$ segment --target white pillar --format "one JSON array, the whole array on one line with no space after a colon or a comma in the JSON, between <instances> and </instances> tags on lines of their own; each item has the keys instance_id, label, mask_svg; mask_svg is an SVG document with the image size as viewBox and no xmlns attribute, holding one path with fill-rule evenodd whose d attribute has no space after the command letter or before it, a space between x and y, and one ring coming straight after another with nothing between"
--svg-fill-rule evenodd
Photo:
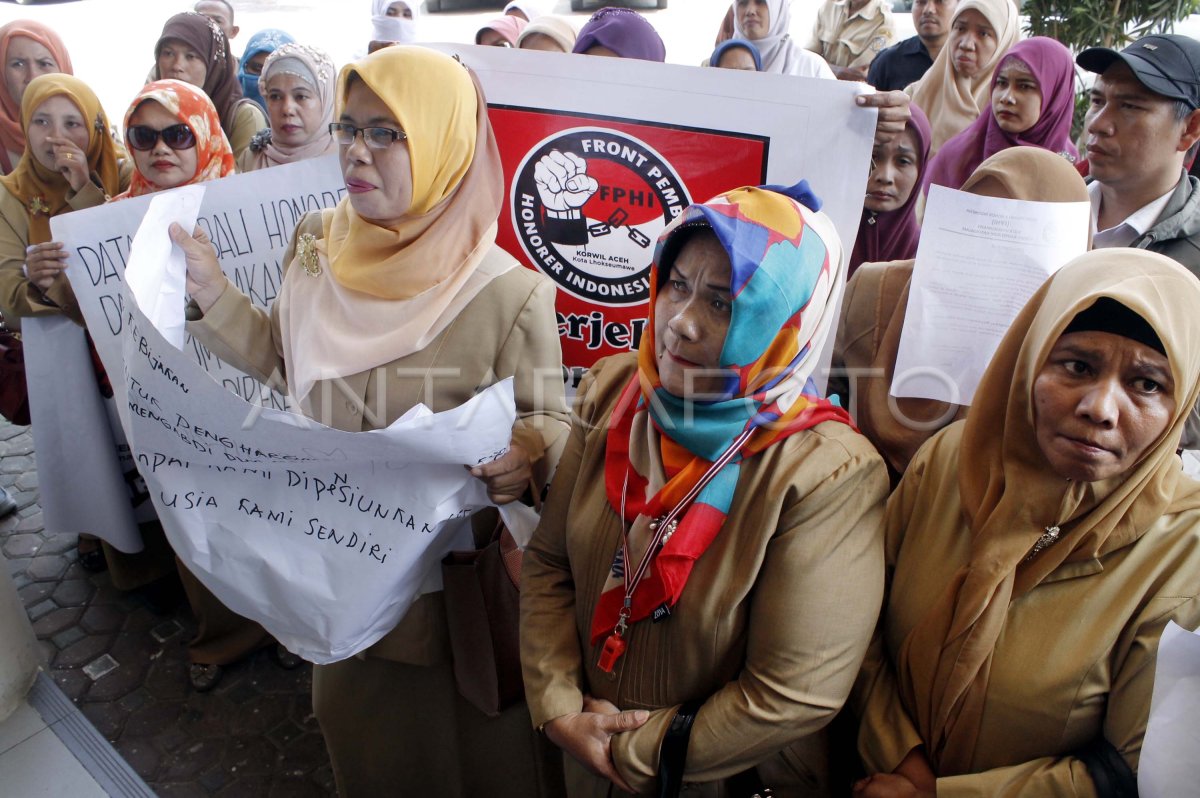
<instances>
[{"instance_id":1,"label":"white pillar","mask_svg":"<svg viewBox=\"0 0 1200 798\"><path fill-rule=\"evenodd\" d=\"M24 607L19 597L4 556L0 553L0 642L0 689L0 723L4 720L19 706L34 681L40 662L36 641Z\"/></svg>"}]
</instances>

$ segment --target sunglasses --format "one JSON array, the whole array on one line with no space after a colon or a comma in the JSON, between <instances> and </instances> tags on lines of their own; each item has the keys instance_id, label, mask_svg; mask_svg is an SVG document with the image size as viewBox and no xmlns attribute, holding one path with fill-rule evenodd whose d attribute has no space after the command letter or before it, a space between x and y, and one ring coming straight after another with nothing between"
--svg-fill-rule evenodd
<instances>
[{"instance_id":1,"label":"sunglasses","mask_svg":"<svg viewBox=\"0 0 1200 798\"><path fill-rule=\"evenodd\" d=\"M165 144L172 150L186 150L195 147L197 142L194 133L188 125L181 123L160 130L144 125L131 126L127 131L127 143L134 149L140 151L149 151L153 149L160 137Z\"/></svg>"}]
</instances>

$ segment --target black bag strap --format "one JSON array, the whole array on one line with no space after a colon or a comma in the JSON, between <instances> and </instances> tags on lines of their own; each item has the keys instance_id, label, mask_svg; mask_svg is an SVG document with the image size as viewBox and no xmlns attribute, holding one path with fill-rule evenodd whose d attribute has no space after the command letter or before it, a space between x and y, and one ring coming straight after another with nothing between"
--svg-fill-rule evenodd
<instances>
[{"instance_id":1,"label":"black bag strap","mask_svg":"<svg viewBox=\"0 0 1200 798\"><path fill-rule=\"evenodd\" d=\"M1112 744L1101 735L1075 754L1085 765L1095 785L1099 798L1137 798L1138 792L1136 776L1125 760Z\"/></svg>"},{"instance_id":2,"label":"black bag strap","mask_svg":"<svg viewBox=\"0 0 1200 798\"><path fill-rule=\"evenodd\" d=\"M691 731L696 715L703 703L702 699L684 702L677 711L661 743L658 773L659 789L658 794L659 798L676 798L680 793Z\"/></svg>"}]
</instances>

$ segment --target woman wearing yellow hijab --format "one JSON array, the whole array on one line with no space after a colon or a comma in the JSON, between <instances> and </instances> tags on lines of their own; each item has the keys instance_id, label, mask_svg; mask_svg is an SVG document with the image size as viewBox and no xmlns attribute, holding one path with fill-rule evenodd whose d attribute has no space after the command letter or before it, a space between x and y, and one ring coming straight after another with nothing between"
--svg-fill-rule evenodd
<instances>
[{"instance_id":1,"label":"woman wearing yellow hijab","mask_svg":"<svg viewBox=\"0 0 1200 798\"><path fill-rule=\"evenodd\" d=\"M329 426L354 431L385 427L420 401L439 412L462 404L480 387L513 376L518 414L509 455L473 471L499 504L542 489L553 470L567 423L552 285L519 265L493 243L504 190L500 160L483 95L466 68L447 56L419 47L394 45L344 68L339 78L334 126L348 196L334 209L306 217L298 227L281 292L270 313L259 311L224 277L204 236L172 228L172 236L188 257L188 289L196 304L190 329L220 357L291 393L306 414ZM354 797L396 793L446 796L554 794L556 756L535 733L523 702L490 720L456 693L441 591L421 596L395 630L358 656L314 671L314 708L331 755L339 794Z\"/></svg>"},{"instance_id":2,"label":"woman wearing yellow hijab","mask_svg":"<svg viewBox=\"0 0 1200 798\"><path fill-rule=\"evenodd\" d=\"M1136 774L1151 698L1158 641L1168 620L1194 631L1200 624L1200 484L1184 475L1176 451L1188 414L1200 395L1200 281L1171 259L1140 250L1119 248L1091 251L1065 266L1038 291L1017 317L985 372L968 418L939 432L917 454L887 506L886 527L890 587L878 638L856 689L863 719L858 742L872 777L856 786L856 797L892 796L908 780L907 795L1136 795Z\"/></svg>"},{"instance_id":3,"label":"woman wearing yellow hijab","mask_svg":"<svg viewBox=\"0 0 1200 798\"><path fill-rule=\"evenodd\" d=\"M109 133L108 120L95 94L82 80L66 74L56 73L38 77L28 85L22 101L22 125L27 140L24 154L12 173L0 179L0 276L0 308L11 326L19 326L18 318L25 316L63 314L82 325L83 320L64 273L66 256L60 243L50 242L50 217L76 209L96 206L122 190L118 150Z\"/></svg>"},{"instance_id":4,"label":"woman wearing yellow hijab","mask_svg":"<svg viewBox=\"0 0 1200 798\"><path fill-rule=\"evenodd\" d=\"M80 79L61 72L37 77L26 86L21 105L21 125L26 144L23 155L11 173L0 178L0 311L8 328L19 329L21 317L63 314L82 327L83 318L64 273L66 253L61 244L50 240L50 218L64 212L99 205L123 189L119 149L110 136L108 120L94 92ZM91 571L105 567L98 539L82 535L79 548L80 562ZM0 516L14 510L17 504L0 488Z\"/></svg>"}]
</instances>

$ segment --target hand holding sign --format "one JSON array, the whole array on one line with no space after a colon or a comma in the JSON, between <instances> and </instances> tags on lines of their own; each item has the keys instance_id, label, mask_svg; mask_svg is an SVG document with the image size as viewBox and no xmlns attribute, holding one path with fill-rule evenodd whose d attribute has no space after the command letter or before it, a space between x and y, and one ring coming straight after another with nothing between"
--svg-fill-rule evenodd
<instances>
[{"instance_id":1,"label":"hand holding sign","mask_svg":"<svg viewBox=\"0 0 1200 798\"><path fill-rule=\"evenodd\" d=\"M513 439L507 452L495 460L470 469L471 474L485 483L489 499L499 505L506 504L520 499L529 487L532 479L532 461L526 449Z\"/></svg>"},{"instance_id":2,"label":"hand holding sign","mask_svg":"<svg viewBox=\"0 0 1200 798\"><path fill-rule=\"evenodd\" d=\"M207 312L223 293L229 281L221 268L208 235L200 227L196 227L190 236L179 224L171 223L169 230L170 239L184 252L187 268L186 285L187 291L203 312Z\"/></svg>"},{"instance_id":3,"label":"hand holding sign","mask_svg":"<svg viewBox=\"0 0 1200 798\"><path fill-rule=\"evenodd\" d=\"M25 273L29 280L42 292L47 291L58 277L63 273L66 268L67 252L61 243L52 241L27 246L26 253Z\"/></svg>"},{"instance_id":4,"label":"hand holding sign","mask_svg":"<svg viewBox=\"0 0 1200 798\"><path fill-rule=\"evenodd\" d=\"M583 159L573 153L563 153L555 150L542 158L535 167L535 181L542 204L549 211L562 213L575 212L572 218L578 218L578 211L599 188L598 182L587 174L587 164Z\"/></svg>"}]
</instances>

